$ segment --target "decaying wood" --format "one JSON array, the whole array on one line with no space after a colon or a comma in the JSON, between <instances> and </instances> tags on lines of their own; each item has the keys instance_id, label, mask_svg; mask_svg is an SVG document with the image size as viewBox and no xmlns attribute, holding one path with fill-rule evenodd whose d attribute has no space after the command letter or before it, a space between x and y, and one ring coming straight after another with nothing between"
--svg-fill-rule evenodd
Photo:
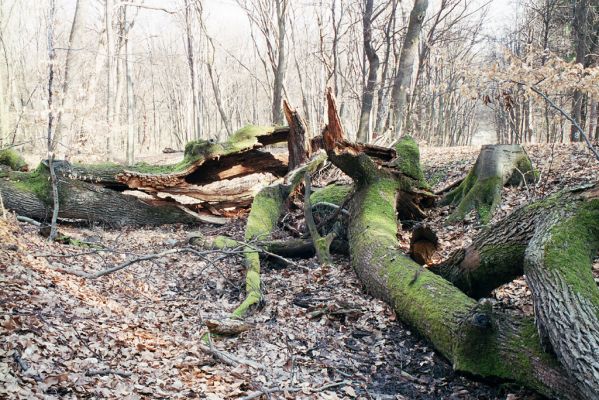
<instances>
[{"instance_id":1,"label":"decaying wood","mask_svg":"<svg viewBox=\"0 0 599 400\"><path fill-rule=\"evenodd\" d=\"M433 255L438 250L438 239L434 231L428 226L424 224L419 224L412 230L412 234L410 242L410 255L419 265L431 264Z\"/></svg>"},{"instance_id":2,"label":"decaying wood","mask_svg":"<svg viewBox=\"0 0 599 400\"><path fill-rule=\"evenodd\" d=\"M289 161L288 162L289 170L292 170L300 166L307 161L311 153L310 149L306 149L306 140L307 124L301 115L295 110L291 108L288 102L284 99L283 104L283 109L289 128L289 135L287 140L288 144Z\"/></svg>"},{"instance_id":3,"label":"decaying wood","mask_svg":"<svg viewBox=\"0 0 599 400\"><path fill-rule=\"evenodd\" d=\"M58 217L98 222L112 226L135 225L150 225L181 222L186 223L203 222L215 224L227 223L227 219L222 217L236 216L249 206L260 188L273 183L286 175L288 171L287 156L274 148L266 152L265 147L288 141L290 134L290 128L247 126L233 134L224 144L201 140L187 143L183 160L176 164L160 166L141 164L128 167L116 164L96 165L81 165L59 160L52 162L59 181L59 192L57 196L52 195L51 188L43 180L48 168L42 162L37 170L27 174L8 170L0 172L0 188L10 199L5 201L5 206L24 216L45 221L52 215L48 200L57 197L61 203ZM297 116L294 120L295 139L302 142L300 120ZM303 144L289 143L290 147L302 148Z\"/></svg>"},{"instance_id":4,"label":"decaying wood","mask_svg":"<svg viewBox=\"0 0 599 400\"><path fill-rule=\"evenodd\" d=\"M399 246L397 238L399 222L396 217L397 193L410 190L410 185L417 183L412 170L402 175L401 164L395 164L400 170L395 174L379 166L365 154L353 152L353 148L344 146L340 138L341 130L331 132L331 139L325 136L331 131L325 130L323 143L335 146L326 150L330 160L355 181L356 191L350 210L352 215L349 221L348 233L351 262L359 278L371 294L386 301L395 311L398 317L431 342L433 346L451 362L456 370L484 377L510 380L525 385L549 396L556 396L568 399L581 398L581 393L575 382L551 355L544 352L532 320L504 314L485 304L479 304L441 277L427 270L396 250ZM329 102L329 115L336 112L333 102Z\"/></svg>"},{"instance_id":5,"label":"decaying wood","mask_svg":"<svg viewBox=\"0 0 599 400\"><path fill-rule=\"evenodd\" d=\"M215 335L228 336L235 336L240 334L252 328L252 325L237 319L226 319L218 320L210 319L204 321L211 334Z\"/></svg>"}]
</instances>

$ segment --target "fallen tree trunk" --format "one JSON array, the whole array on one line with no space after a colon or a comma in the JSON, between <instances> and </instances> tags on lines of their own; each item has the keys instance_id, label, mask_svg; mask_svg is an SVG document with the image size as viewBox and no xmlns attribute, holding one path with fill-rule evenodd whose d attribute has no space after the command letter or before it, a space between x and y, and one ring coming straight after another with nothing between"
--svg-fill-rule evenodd
<instances>
[{"instance_id":1,"label":"fallen tree trunk","mask_svg":"<svg viewBox=\"0 0 599 400\"><path fill-rule=\"evenodd\" d=\"M461 184L447 194L442 200L443 204L458 205L449 218L450 221L462 220L471 210L475 210L478 217L483 224L488 223L501 200L501 190L504 185L510 185L515 186L535 181L535 174L529 157L520 145L484 145L481 150L474 166Z\"/></svg>"},{"instance_id":2,"label":"fallen tree trunk","mask_svg":"<svg viewBox=\"0 0 599 400\"><path fill-rule=\"evenodd\" d=\"M544 343L553 350L562 364L577 381L581 391L588 399L599 398L599 292L592 273L592 262L599 248L599 187L593 190L585 192L577 202L571 202L563 207L555 207L545 217L542 223L538 226L525 254L524 271L533 296L537 328Z\"/></svg>"},{"instance_id":3,"label":"fallen tree trunk","mask_svg":"<svg viewBox=\"0 0 599 400\"><path fill-rule=\"evenodd\" d=\"M470 296L475 298L488 297L492 291L502 285L511 281L524 274L524 262L525 252L537 228L551 212L578 204L584 200L583 193L575 190L561 192L550 197L522 207L516 210L504 219L486 229L467 247L456 251L446 260L430 267L431 271L443 277Z\"/></svg>"},{"instance_id":4,"label":"fallen tree trunk","mask_svg":"<svg viewBox=\"0 0 599 400\"><path fill-rule=\"evenodd\" d=\"M175 164L165 165L150 165L142 163L132 166L124 166L116 164L83 165L77 164L61 170L62 174L72 179L82 180L118 190L132 189L142 191L158 198L171 198L183 204L192 205L197 210L202 210L219 215L234 215L242 208L248 207L259 188L272 183L288 173L287 156L281 152L264 151L263 147L288 141L291 129L248 125L236 132L225 142L219 143L203 140L192 141L186 145L183 160Z\"/></svg>"},{"instance_id":5,"label":"fallen tree trunk","mask_svg":"<svg viewBox=\"0 0 599 400\"><path fill-rule=\"evenodd\" d=\"M329 91L329 125L324 134L327 152L331 161L354 180L356 187L349 223L350 258L355 271L370 293L391 305L399 318L411 326L432 343L434 347L452 363L455 370L470 373L478 376L511 380L535 389L545 395L571 399L580 398L578 387L552 356L544 352L532 320L515 316L509 316L492 310L490 306L477 303L443 278L427 270L396 250L399 244L397 239L398 223L396 216L396 197L399 192L409 192L415 180L410 177L381 168L364 153L357 153L336 138L344 136L340 124L334 120L336 112L332 95Z\"/></svg>"},{"instance_id":6,"label":"fallen tree trunk","mask_svg":"<svg viewBox=\"0 0 599 400\"><path fill-rule=\"evenodd\" d=\"M156 225L172 223L194 223L199 221L198 217L182 210L172 203L165 201L146 201L92 184L62 177L58 181L58 189L60 202L59 219L73 219L97 222L114 227L118 227L126 225ZM48 221L52 214L52 190L49 178L49 171L45 165L41 164L36 170L30 173L9 172L0 177L0 191L4 200L5 207L14 211L18 214L41 221Z\"/></svg>"}]
</instances>

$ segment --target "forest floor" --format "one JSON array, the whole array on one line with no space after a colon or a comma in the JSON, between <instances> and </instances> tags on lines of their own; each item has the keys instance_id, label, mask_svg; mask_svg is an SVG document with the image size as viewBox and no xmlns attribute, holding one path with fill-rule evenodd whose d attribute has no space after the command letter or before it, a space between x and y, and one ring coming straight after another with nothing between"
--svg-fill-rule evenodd
<instances>
[{"instance_id":1,"label":"forest floor","mask_svg":"<svg viewBox=\"0 0 599 400\"><path fill-rule=\"evenodd\" d=\"M228 366L202 350L201 339L206 332L204 319L225 317L242 301L245 272L240 257L175 254L131 265L121 271L93 280L66 274L62 270L98 271L133 258L186 245L186 237L194 228L182 226L120 230L98 227L60 226L62 233L104 246L104 251L51 243L37 234L37 227L0 217L0 398L208 398L243 398L257 391L270 391L270 398L343 399L536 399L535 394L512 385L484 383L453 373L450 365L397 319L387 305L365 294L346 257L336 257L333 266L321 267L315 259L298 261L298 267L265 263L262 273L266 303L248 319L254 328L236 337L215 339L212 346L258 364ZM526 146L542 180L534 187L504 189L504 200L494 220L501 219L515 207L563 188L599 181L599 168L586 149L578 146ZM479 147L445 149L423 148L422 157L427 177L437 190L464 176L476 159ZM433 209L429 218L440 239L439 259L468 244L481 229L472 218L456 225L443 225L449 207ZM532 313L530 294L522 278L495 291L495 299L514 312ZM238 238L243 236L244 220L219 228L200 227L203 235L226 234ZM409 237L402 237L402 245L407 248ZM599 276L599 262L594 262L595 273Z\"/></svg>"}]
</instances>

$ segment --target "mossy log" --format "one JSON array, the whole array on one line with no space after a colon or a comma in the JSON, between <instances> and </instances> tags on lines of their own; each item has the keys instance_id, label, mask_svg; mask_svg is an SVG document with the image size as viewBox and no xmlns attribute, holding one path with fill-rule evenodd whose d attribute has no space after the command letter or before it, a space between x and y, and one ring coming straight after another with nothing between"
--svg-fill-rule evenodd
<instances>
[{"instance_id":1,"label":"mossy log","mask_svg":"<svg viewBox=\"0 0 599 400\"><path fill-rule=\"evenodd\" d=\"M293 171L288 175L283 183L268 186L259 191L255 197L247 220L244 239L248 242L267 240L275 228L285 205L285 201L300 183L305 172L314 173L326 160L326 155L323 151L313 155L312 159L302 166ZM247 246L245 254L246 278L246 299L233 311L232 316L236 318L243 318L251 307L259 303L262 298L260 272L260 255L251 246Z\"/></svg>"},{"instance_id":2,"label":"mossy log","mask_svg":"<svg viewBox=\"0 0 599 400\"><path fill-rule=\"evenodd\" d=\"M332 127L340 131L327 140L327 129L324 133L324 142L333 145L326 150L331 161L354 180L356 189L350 210L349 229L350 258L357 275L371 294L386 301L395 311L400 319L411 326L420 334L432 343L435 348L453 364L455 370L483 377L513 381L532 388L546 395L570 399L580 398L580 393L573 379L568 376L556 359L542 349L534 323L531 319L507 315L496 311L486 304L479 304L446 280L422 267L398 251L399 244L397 238L399 222L396 216L396 198L399 193L410 190L415 179L380 167L364 153L356 153L335 138L342 137L341 127ZM331 127L331 109L329 109L329 130Z\"/></svg>"},{"instance_id":3,"label":"mossy log","mask_svg":"<svg viewBox=\"0 0 599 400\"><path fill-rule=\"evenodd\" d=\"M10 148L0 150L0 166L4 166L8 167L8 169L16 171L26 171L27 167L27 164L21 155L16 152Z\"/></svg>"},{"instance_id":4,"label":"mossy log","mask_svg":"<svg viewBox=\"0 0 599 400\"><path fill-rule=\"evenodd\" d=\"M58 191L60 203L59 218L64 219L72 219L97 222L114 227L129 225L156 225L172 223L190 223L199 222L196 217L182 210L172 203L165 201L146 201L89 183L61 177L58 180ZM48 168L43 163L37 169L29 173L19 172L9 172L0 177L0 187L5 207L21 215L40 221L47 221L51 218L53 203L52 190Z\"/></svg>"},{"instance_id":5,"label":"mossy log","mask_svg":"<svg viewBox=\"0 0 599 400\"><path fill-rule=\"evenodd\" d=\"M138 190L162 198L172 198L184 204L190 205L218 215L236 214L240 208L248 207L259 189L283 177L288 171L288 156L282 152L266 151L265 146L286 142L295 149L294 144L289 142L290 129L286 127L276 127L248 125L236 132L225 142L219 143L203 140L189 142L185 148L183 160L177 163L168 165L151 165L144 163L128 166L111 163L94 165L76 164L61 172L70 178L100 184L111 189L124 190ZM294 138L301 136L297 133Z\"/></svg>"},{"instance_id":6,"label":"mossy log","mask_svg":"<svg viewBox=\"0 0 599 400\"><path fill-rule=\"evenodd\" d=\"M488 297L492 291L500 286L509 282L524 274L524 266L525 252L539 225L544 221L547 216L555 211L580 204L583 200L585 191L575 190L566 190L517 209L504 219L484 229L473 241L470 245L453 253L444 261L428 268L433 272L445 278L465 293L474 298Z\"/></svg>"},{"instance_id":7,"label":"mossy log","mask_svg":"<svg viewBox=\"0 0 599 400\"><path fill-rule=\"evenodd\" d=\"M555 207L547 214L536 230L525 253L524 271L533 296L537 328L544 343L554 352L561 363L576 380L581 391L587 399L599 399L599 290L592 274L592 262L599 248L599 186L592 190L585 192L581 201L568 203L563 207Z\"/></svg>"},{"instance_id":8,"label":"mossy log","mask_svg":"<svg viewBox=\"0 0 599 400\"><path fill-rule=\"evenodd\" d=\"M442 201L443 204L449 204L458 205L448 219L454 222L463 219L471 210L475 210L478 217L483 224L488 223L501 200L501 190L504 185L510 185L515 186L520 184L535 181L535 174L530 159L521 145L484 145L481 150L474 166L460 185L445 195Z\"/></svg>"}]
</instances>

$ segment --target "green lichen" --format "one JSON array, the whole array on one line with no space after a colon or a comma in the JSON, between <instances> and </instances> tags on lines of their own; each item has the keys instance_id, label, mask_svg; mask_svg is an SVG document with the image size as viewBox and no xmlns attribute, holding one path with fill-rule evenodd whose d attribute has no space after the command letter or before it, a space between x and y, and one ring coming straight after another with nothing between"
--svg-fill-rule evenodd
<instances>
[{"instance_id":1,"label":"green lichen","mask_svg":"<svg viewBox=\"0 0 599 400\"><path fill-rule=\"evenodd\" d=\"M574 215L564 221L553 226L550 232L550 237L545 245L545 264L547 268L551 269L561 276L569 287L584 298L592 302L599 318L599 293L590 268L591 263L599 248L599 199L593 199L580 205Z\"/></svg>"},{"instance_id":2,"label":"green lichen","mask_svg":"<svg viewBox=\"0 0 599 400\"><path fill-rule=\"evenodd\" d=\"M21 155L11 149L5 149L0 151L0 165L4 165L15 171L19 171L24 169L27 165L25 161Z\"/></svg>"},{"instance_id":3,"label":"green lichen","mask_svg":"<svg viewBox=\"0 0 599 400\"><path fill-rule=\"evenodd\" d=\"M322 188L315 191L310 195L310 200L312 204L315 204L323 202L330 203L341 206L349 194L353 189L353 185L349 185L337 184L335 183Z\"/></svg>"},{"instance_id":4,"label":"green lichen","mask_svg":"<svg viewBox=\"0 0 599 400\"><path fill-rule=\"evenodd\" d=\"M397 157L394 164L399 171L415 180L420 188L428 189L428 185L424 176L420 162L420 156L418 144L411 136L401 136L395 146Z\"/></svg>"}]
</instances>

